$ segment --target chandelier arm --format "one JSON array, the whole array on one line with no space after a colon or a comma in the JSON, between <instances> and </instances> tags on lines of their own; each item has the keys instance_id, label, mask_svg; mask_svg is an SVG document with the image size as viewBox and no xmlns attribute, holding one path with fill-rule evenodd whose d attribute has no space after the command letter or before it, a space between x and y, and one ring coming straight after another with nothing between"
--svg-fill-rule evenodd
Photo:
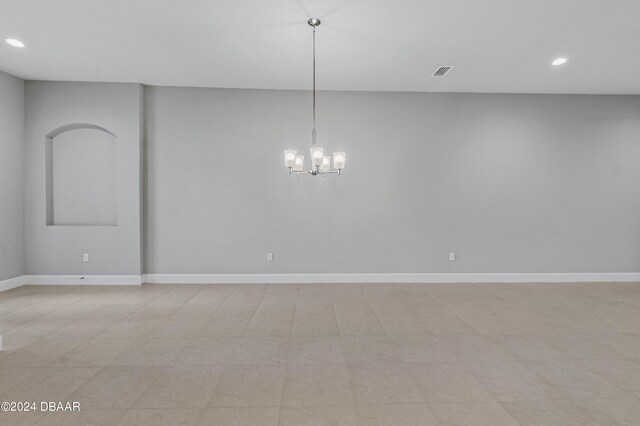
<instances>
[{"instance_id":1,"label":"chandelier arm","mask_svg":"<svg viewBox=\"0 0 640 426\"><path fill-rule=\"evenodd\" d=\"M291 174L296 173L297 175L304 174L318 175L335 174L341 175L341 169L335 170L330 170L322 171L317 168L318 169L302 170L295 170L291 167L289 167L289 173Z\"/></svg>"},{"instance_id":2,"label":"chandelier arm","mask_svg":"<svg viewBox=\"0 0 640 426\"><path fill-rule=\"evenodd\" d=\"M313 175L334 174L341 174L341 170L330 170L326 171L316 170L307 170L295 171L295 170L292 172L296 173L309 174Z\"/></svg>"}]
</instances>

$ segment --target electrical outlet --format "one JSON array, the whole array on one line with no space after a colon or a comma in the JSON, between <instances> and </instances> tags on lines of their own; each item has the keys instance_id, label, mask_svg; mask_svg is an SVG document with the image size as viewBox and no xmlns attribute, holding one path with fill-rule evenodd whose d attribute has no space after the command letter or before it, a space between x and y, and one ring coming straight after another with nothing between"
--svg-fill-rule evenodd
<instances>
[{"instance_id":1,"label":"electrical outlet","mask_svg":"<svg viewBox=\"0 0 640 426\"><path fill-rule=\"evenodd\" d=\"M274 258L273 253L269 252L268 254L267 252L267 261L269 262L273 262L274 260Z\"/></svg>"},{"instance_id":2,"label":"electrical outlet","mask_svg":"<svg viewBox=\"0 0 640 426\"><path fill-rule=\"evenodd\" d=\"M84 253L83 256L83 262L89 262L89 255L88 253Z\"/></svg>"},{"instance_id":3,"label":"electrical outlet","mask_svg":"<svg viewBox=\"0 0 640 426\"><path fill-rule=\"evenodd\" d=\"M449 254L449 260L451 261L455 261L456 259L456 253L453 252Z\"/></svg>"}]
</instances>

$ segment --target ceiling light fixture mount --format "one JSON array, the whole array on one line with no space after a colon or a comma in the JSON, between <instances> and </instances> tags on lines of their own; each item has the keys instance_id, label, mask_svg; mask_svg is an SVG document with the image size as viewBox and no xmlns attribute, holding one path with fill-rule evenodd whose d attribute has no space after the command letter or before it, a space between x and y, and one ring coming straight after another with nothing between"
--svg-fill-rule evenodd
<instances>
[{"instance_id":1,"label":"ceiling light fixture mount","mask_svg":"<svg viewBox=\"0 0 640 426\"><path fill-rule=\"evenodd\" d=\"M308 174L314 176L323 175L325 178L327 174L336 174L340 175L342 170L345 166L346 153L342 152L333 152L333 162L334 170L331 170L331 156L325 156L323 148L316 146L316 70L315 35L316 29L322 22L317 18L310 18L307 22L313 29L313 100L313 118L312 145L310 150L312 167L306 171L304 168L304 156L299 154L296 150L289 149L285 150L285 165L289 170L289 174L296 173L297 177L303 174Z\"/></svg>"}]
</instances>

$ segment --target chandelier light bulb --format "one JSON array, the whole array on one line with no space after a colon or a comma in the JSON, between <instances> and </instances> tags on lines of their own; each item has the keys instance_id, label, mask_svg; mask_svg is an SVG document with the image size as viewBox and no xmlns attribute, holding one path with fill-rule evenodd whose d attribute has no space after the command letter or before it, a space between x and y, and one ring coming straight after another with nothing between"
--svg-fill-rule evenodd
<instances>
[{"instance_id":1,"label":"chandelier light bulb","mask_svg":"<svg viewBox=\"0 0 640 426\"><path fill-rule=\"evenodd\" d=\"M286 167L292 168L295 166L296 160L297 151L295 150L287 149L289 150L285 150L285 163Z\"/></svg>"},{"instance_id":2,"label":"chandelier light bulb","mask_svg":"<svg viewBox=\"0 0 640 426\"><path fill-rule=\"evenodd\" d=\"M342 170L345 166L346 154L343 152L335 152L333 155L334 168L338 170Z\"/></svg>"},{"instance_id":3,"label":"chandelier light bulb","mask_svg":"<svg viewBox=\"0 0 640 426\"><path fill-rule=\"evenodd\" d=\"M300 155L296 155L295 159L295 163L293 169L296 171L303 171L304 165L304 156Z\"/></svg>"},{"instance_id":4,"label":"chandelier light bulb","mask_svg":"<svg viewBox=\"0 0 640 426\"><path fill-rule=\"evenodd\" d=\"M319 170L323 172L329 171L331 166L331 157L329 156L323 156L322 160L322 164L320 166Z\"/></svg>"},{"instance_id":5,"label":"chandelier light bulb","mask_svg":"<svg viewBox=\"0 0 640 426\"><path fill-rule=\"evenodd\" d=\"M312 161L313 166L320 166L322 163L324 154L323 153L323 148L314 146L309 150L311 151L311 155Z\"/></svg>"}]
</instances>

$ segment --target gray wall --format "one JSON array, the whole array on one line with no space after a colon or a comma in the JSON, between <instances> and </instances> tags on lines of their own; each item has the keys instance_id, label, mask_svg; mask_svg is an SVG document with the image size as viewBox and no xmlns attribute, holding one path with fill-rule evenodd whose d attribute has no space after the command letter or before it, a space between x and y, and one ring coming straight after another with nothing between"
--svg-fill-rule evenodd
<instances>
[{"instance_id":1,"label":"gray wall","mask_svg":"<svg viewBox=\"0 0 640 426\"><path fill-rule=\"evenodd\" d=\"M134 84L37 82L29 81L26 87L26 105L26 270L27 274L44 275L64 274L79 275L138 275L142 272L141 243L141 200L142 86ZM88 124L101 127L116 135L116 181L117 215L116 226L47 226L46 136L63 126L73 127L78 124ZM96 192L85 192L85 196L73 200L79 212L92 212L91 205L104 203L104 194L111 185L96 185ZM83 163L93 158L95 151L77 149L77 162ZM86 263L82 261L83 253L89 253L90 261ZM74 222L83 224L83 218L74 217ZM94 142L91 138L87 138L86 143Z\"/></svg>"},{"instance_id":2,"label":"gray wall","mask_svg":"<svg viewBox=\"0 0 640 426\"><path fill-rule=\"evenodd\" d=\"M318 95L318 142L329 151L347 151L345 175L319 178L289 176L283 164L283 149L291 147L306 152L310 143L310 97L308 92L146 87L143 91L140 85L118 84L27 82L26 168L26 274L242 273L509 272L640 272L640 96L513 95L323 92ZM105 128L117 135L117 226L46 226L45 136L58 127L75 123L91 123ZM2 253L0 279L22 274L21 237L21 187L20 110L21 81L2 74L0 108L13 110L2 115L2 200L14 200L1 207ZM266 252L275 252L275 262L266 262ZM91 262L82 263L82 252L91 254ZM146 141L146 157L140 155L143 137ZM449 252L457 252L458 260L449 262ZM140 204L146 191L145 210ZM18 135L11 142L5 134Z\"/></svg>"},{"instance_id":3,"label":"gray wall","mask_svg":"<svg viewBox=\"0 0 640 426\"><path fill-rule=\"evenodd\" d=\"M117 225L117 146L118 138L111 134L97 129L86 128L67 131L47 141L47 162L48 166L47 177L48 203L49 201L48 224L65 225Z\"/></svg>"},{"instance_id":4,"label":"gray wall","mask_svg":"<svg viewBox=\"0 0 640 426\"><path fill-rule=\"evenodd\" d=\"M23 221L24 205L24 130L25 108L24 81L0 71L0 281L24 275L24 225Z\"/></svg>"},{"instance_id":5,"label":"gray wall","mask_svg":"<svg viewBox=\"0 0 640 426\"><path fill-rule=\"evenodd\" d=\"M545 272L640 272L640 96L611 96L371 93L323 92L318 95L318 144L331 151L347 151L347 167L342 177L290 177L283 165L283 150L290 147L306 151L310 144L310 95L304 92L146 87L145 92L147 147L147 189L145 253L146 272L153 273ZM275 262L267 263L266 252L275 252ZM449 262L449 252L457 252L458 260Z\"/></svg>"}]
</instances>

